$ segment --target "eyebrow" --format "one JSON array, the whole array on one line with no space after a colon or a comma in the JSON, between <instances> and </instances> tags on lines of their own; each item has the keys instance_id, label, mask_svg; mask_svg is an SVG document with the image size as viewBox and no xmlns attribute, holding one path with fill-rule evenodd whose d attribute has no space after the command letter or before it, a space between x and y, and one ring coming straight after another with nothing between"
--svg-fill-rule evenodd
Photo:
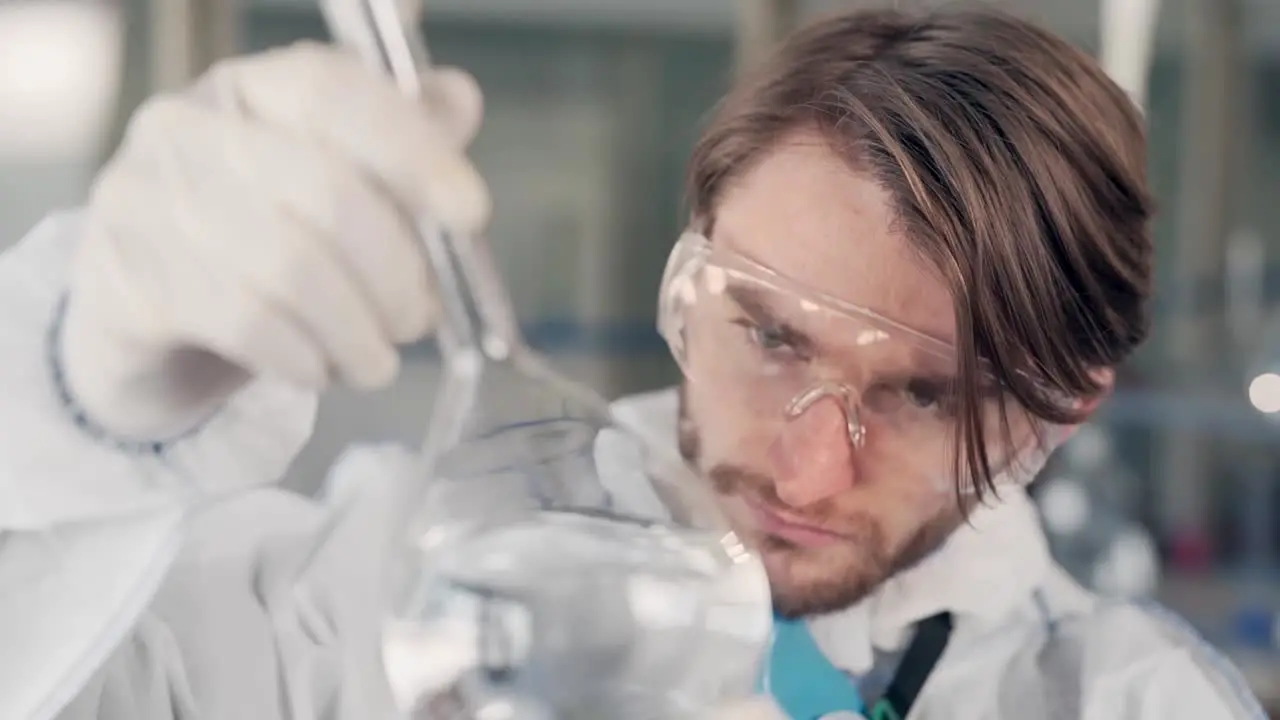
<instances>
[{"instance_id":1,"label":"eyebrow","mask_svg":"<svg viewBox=\"0 0 1280 720\"><path fill-rule=\"evenodd\" d=\"M792 323L782 319L781 314L774 309L773 305L759 290L740 283L731 282L726 287L725 292L734 303L755 322L764 325L770 325L783 336L784 341L799 350L806 352L814 352L819 346L819 342L808 333L795 327Z\"/></svg>"}]
</instances>

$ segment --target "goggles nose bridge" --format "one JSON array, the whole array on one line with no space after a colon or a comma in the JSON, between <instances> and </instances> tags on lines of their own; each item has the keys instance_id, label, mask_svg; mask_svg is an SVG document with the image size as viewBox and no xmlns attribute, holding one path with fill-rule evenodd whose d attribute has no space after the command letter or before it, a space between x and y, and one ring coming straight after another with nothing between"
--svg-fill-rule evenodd
<instances>
[{"instance_id":1,"label":"goggles nose bridge","mask_svg":"<svg viewBox=\"0 0 1280 720\"><path fill-rule=\"evenodd\" d=\"M861 419L861 399L858 392L846 384L827 381L814 385L796 395L787 405L785 413L788 420L794 419L800 416L821 399L830 397L840 405L846 421L846 430L853 449L861 449L866 442L866 428Z\"/></svg>"}]
</instances>

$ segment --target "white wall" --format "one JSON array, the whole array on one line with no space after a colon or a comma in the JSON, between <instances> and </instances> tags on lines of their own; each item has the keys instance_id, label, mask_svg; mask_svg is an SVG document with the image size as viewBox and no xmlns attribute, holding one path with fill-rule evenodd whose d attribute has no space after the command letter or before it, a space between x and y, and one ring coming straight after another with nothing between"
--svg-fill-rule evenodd
<instances>
[{"instance_id":1,"label":"white wall","mask_svg":"<svg viewBox=\"0 0 1280 720\"><path fill-rule=\"evenodd\" d=\"M50 209L80 204L95 162L100 141L119 88L120 16L108 5L90 0L7 0L0 4L0 249L13 242Z\"/></svg>"}]
</instances>

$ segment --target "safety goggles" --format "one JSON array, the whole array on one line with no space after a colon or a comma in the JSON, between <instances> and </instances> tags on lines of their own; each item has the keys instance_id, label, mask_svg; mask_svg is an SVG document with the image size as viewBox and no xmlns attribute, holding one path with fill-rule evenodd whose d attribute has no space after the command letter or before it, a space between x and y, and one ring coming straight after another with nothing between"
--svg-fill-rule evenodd
<instances>
[{"instance_id":1,"label":"safety goggles","mask_svg":"<svg viewBox=\"0 0 1280 720\"><path fill-rule=\"evenodd\" d=\"M816 291L698 233L685 232L672 251L664 274L659 303L659 329L689 382L715 390L739 412L764 421L789 422L803 415L822 400L834 400L843 411L849 442L856 451L890 453L918 465L920 470L936 477L953 467L960 398L956 389L957 355L953 346L886 317L868 308ZM981 411L987 439L1001 437L999 385L983 372L984 395ZM993 464L1003 464L1000 457L992 457Z\"/></svg>"}]
</instances>

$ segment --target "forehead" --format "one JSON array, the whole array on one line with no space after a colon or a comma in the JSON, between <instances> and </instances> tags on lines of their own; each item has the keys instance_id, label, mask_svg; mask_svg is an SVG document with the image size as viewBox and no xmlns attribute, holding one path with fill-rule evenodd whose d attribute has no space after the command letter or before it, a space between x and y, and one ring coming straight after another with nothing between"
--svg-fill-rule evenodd
<instances>
[{"instance_id":1,"label":"forehead","mask_svg":"<svg viewBox=\"0 0 1280 720\"><path fill-rule=\"evenodd\" d=\"M847 166L818 134L806 132L789 136L726 190L716 210L715 240L813 289L871 309L880 314L945 342L954 343L955 330L952 297L935 272L916 254L895 224L888 194L875 182Z\"/></svg>"}]
</instances>

